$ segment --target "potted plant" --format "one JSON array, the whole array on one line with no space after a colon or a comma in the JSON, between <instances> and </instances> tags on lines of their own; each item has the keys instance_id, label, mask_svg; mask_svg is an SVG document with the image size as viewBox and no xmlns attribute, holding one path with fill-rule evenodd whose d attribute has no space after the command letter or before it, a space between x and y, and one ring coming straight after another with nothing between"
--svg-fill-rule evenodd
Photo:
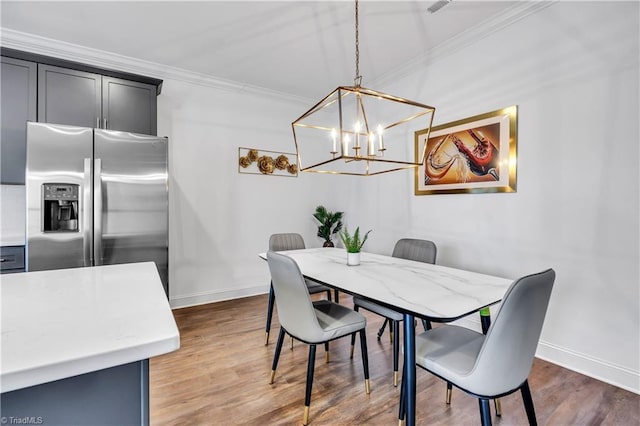
<instances>
[{"instance_id":1,"label":"potted plant","mask_svg":"<svg viewBox=\"0 0 640 426\"><path fill-rule=\"evenodd\" d=\"M337 233L342 229L342 222L343 212L333 212L329 211L323 206L318 206L313 216L319 223L317 236L324 239L323 247L334 247L332 236Z\"/></svg>"},{"instance_id":2,"label":"potted plant","mask_svg":"<svg viewBox=\"0 0 640 426\"><path fill-rule=\"evenodd\" d=\"M345 226L345 230L339 233L339 235L347 251L347 265L351 266L355 266L360 264L360 252L362 247L366 241L371 230L367 231L361 240L360 235L359 227L357 227L353 235L351 235Z\"/></svg>"}]
</instances>

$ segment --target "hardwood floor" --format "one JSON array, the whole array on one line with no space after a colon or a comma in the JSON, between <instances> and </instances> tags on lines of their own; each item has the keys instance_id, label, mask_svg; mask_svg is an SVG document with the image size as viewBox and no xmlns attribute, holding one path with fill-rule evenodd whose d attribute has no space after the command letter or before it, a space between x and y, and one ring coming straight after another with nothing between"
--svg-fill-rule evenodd
<instances>
[{"instance_id":1,"label":"hardwood floor","mask_svg":"<svg viewBox=\"0 0 640 426\"><path fill-rule=\"evenodd\" d=\"M291 351L285 343L273 386L268 383L279 324L275 314L269 345L264 347L264 329L267 299L265 295L176 310L174 314L181 334L181 347L179 351L151 359L150 367L150 405L152 425L284 425L302 424L308 346L297 341ZM383 321L381 317L361 311L368 317L367 336L371 381L371 395L365 393L361 359L357 343L354 359L349 359L349 338L331 342L329 365L325 363L322 346L318 346L310 414L310 425L397 425L399 389L392 386L392 348L387 331L379 342L375 335ZM539 425L640 425L640 396L546 362L536 359L529 379ZM477 400L454 388L451 407L444 403L446 385L441 381L418 368L417 423L433 425L468 425L480 423ZM502 399L502 418L496 418L492 410L494 425L526 425L527 421L520 394L515 393ZM341 295L341 303L352 307L350 296Z\"/></svg>"}]
</instances>

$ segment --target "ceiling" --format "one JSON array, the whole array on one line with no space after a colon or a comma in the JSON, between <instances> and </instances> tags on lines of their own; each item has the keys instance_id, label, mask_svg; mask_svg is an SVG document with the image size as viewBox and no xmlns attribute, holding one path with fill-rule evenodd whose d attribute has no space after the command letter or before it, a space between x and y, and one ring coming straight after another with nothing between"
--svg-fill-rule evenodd
<instances>
[{"instance_id":1,"label":"ceiling","mask_svg":"<svg viewBox=\"0 0 640 426\"><path fill-rule=\"evenodd\" d=\"M349 1L206 1L188 2L178 1L42 2L2 0L0 23L5 28L143 60L238 83L311 99L322 97L339 85L352 85L355 72L354 2ZM361 0L359 5L360 29L360 68L364 86L374 87L370 83L383 79L417 58L425 56L429 51L501 14L507 13L518 2L500 1L453 1L433 15L426 10L436 1L373 1Z\"/></svg>"}]
</instances>

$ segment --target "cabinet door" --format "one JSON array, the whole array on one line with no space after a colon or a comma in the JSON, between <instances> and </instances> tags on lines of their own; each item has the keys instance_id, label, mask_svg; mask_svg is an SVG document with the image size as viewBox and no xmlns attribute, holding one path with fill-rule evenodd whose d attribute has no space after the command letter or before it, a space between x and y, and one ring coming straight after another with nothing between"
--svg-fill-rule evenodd
<instances>
[{"instance_id":1,"label":"cabinet door","mask_svg":"<svg viewBox=\"0 0 640 426\"><path fill-rule=\"evenodd\" d=\"M73 125L87 127L97 127L101 116L101 75L47 65L38 64L38 121L42 122Z\"/></svg>"},{"instance_id":2,"label":"cabinet door","mask_svg":"<svg viewBox=\"0 0 640 426\"><path fill-rule=\"evenodd\" d=\"M0 143L0 162L1 184L25 184L26 143L26 121L36 121L36 104L37 100L36 87L37 64L35 63L6 57L2 57L0 74L1 78L0 87L1 106Z\"/></svg>"},{"instance_id":3,"label":"cabinet door","mask_svg":"<svg viewBox=\"0 0 640 426\"><path fill-rule=\"evenodd\" d=\"M157 116L157 109L156 86L148 84L108 77L103 77L103 103L102 107L103 117L106 121L106 129L153 135L157 134L156 122Z\"/></svg>"}]
</instances>

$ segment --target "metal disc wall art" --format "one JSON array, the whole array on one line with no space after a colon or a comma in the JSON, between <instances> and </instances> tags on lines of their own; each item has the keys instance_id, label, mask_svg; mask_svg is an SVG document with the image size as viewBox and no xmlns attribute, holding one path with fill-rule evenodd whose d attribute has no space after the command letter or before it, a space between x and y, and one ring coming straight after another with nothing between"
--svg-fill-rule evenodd
<instances>
[{"instance_id":1,"label":"metal disc wall art","mask_svg":"<svg viewBox=\"0 0 640 426\"><path fill-rule=\"evenodd\" d=\"M239 152L238 169L239 173L258 174L273 176L297 177L298 173L297 156L293 153L288 153L260 150L253 148L248 148L240 147Z\"/></svg>"}]
</instances>

